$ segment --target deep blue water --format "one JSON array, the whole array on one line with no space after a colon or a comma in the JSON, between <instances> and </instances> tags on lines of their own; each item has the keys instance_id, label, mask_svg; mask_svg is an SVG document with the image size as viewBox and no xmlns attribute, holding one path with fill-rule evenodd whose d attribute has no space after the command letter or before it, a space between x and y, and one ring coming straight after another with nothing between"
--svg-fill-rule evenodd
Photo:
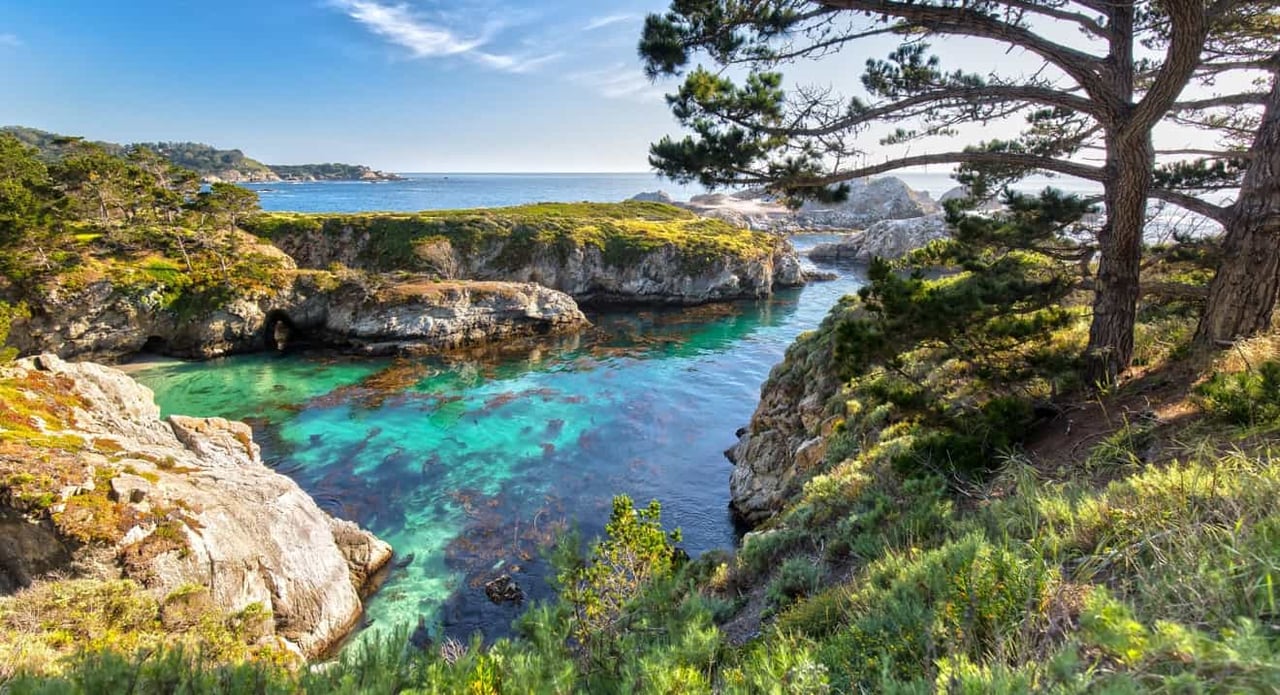
<instances>
[{"instance_id":1,"label":"deep blue water","mask_svg":"<svg viewBox=\"0 0 1280 695\"><path fill-rule=\"evenodd\" d=\"M619 202L643 192L663 189L678 199L685 199L704 191L699 187L683 187L649 174L480 174L411 173L402 175L406 180L386 182L333 182L248 184L249 188L258 191L263 209L270 211L335 212L372 211L407 211L508 206L539 202Z\"/></svg>"},{"instance_id":2,"label":"deep blue water","mask_svg":"<svg viewBox=\"0 0 1280 695\"><path fill-rule=\"evenodd\" d=\"M510 572L534 599L548 594L542 548L558 529L577 524L587 537L601 533L613 494L627 493L641 503L659 499L666 524L682 528L685 548L693 555L734 545L737 536L727 507L730 465L723 455L756 407L761 384L799 332L815 328L838 298L861 284L856 271L843 268L839 279L781 293L770 299L682 309L640 310L592 315L593 329L504 354L404 360L352 359L321 354L257 355L194 363L161 363L134 372L137 379L154 389L164 412L243 419L252 423L268 464L297 480L326 510L361 523L393 544L401 558L414 555L408 567L396 571L367 607L374 626L415 625L420 618L438 632L465 637L478 630L493 638L506 632L519 607L492 605L483 593L483 582ZM801 248L825 239L820 235L797 238Z\"/></svg>"}]
</instances>

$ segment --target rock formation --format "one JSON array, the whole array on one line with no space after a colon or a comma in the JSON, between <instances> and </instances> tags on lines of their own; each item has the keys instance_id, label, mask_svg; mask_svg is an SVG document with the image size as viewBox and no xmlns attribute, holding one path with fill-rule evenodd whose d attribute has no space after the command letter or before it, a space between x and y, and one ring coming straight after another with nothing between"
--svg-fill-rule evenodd
<instances>
[{"instance_id":1,"label":"rock formation","mask_svg":"<svg viewBox=\"0 0 1280 695\"><path fill-rule=\"evenodd\" d=\"M869 262L872 258L897 259L936 240L947 239L950 235L944 214L936 214L917 218L886 220L876 223L864 231L850 235L841 241L818 244L807 253L810 259L817 261Z\"/></svg>"},{"instance_id":2,"label":"rock formation","mask_svg":"<svg viewBox=\"0 0 1280 695\"><path fill-rule=\"evenodd\" d=\"M775 232L793 232L862 229L879 221L916 218L940 213L941 207L925 193L914 190L895 176L851 181L849 197L845 202L833 204L807 202L796 210L788 209L759 189L750 189L732 194L717 193L693 196L688 203L674 203L699 214L752 229Z\"/></svg>"},{"instance_id":3,"label":"rock formation","mask_svg":"<svg viewBox=\"0 0 1280 695\"><path fill-rule=\"evenodd\" d=\"M451 211L392 216L360 215L266 216L255 227L304 268L321 269L338 266L370 272L406 271L433 275L446 280L533 282L568 294L581 303L699 304L711 301L768 296L775 287L797 286L805 282L797 254L787 240L708 221L666 205L634 202L617 205L581 205L582 211L562 213L553 205L470 212Z\"/></svg>"},{"instance_id":4,"label":"rock formation","mask_svg":"<svg viewBox=\"0 0 1280 695\"><path fill-rule=\"evenodd\" d=\"M113 360L146 350L173 356L202 358L283 348L290 344L307 343L382 353L443 351L477 344L486 340L553 333L584 326L587 322L573 299L562 293L530 284L481 282L436 282L414 277L369 277L354 272L339 276L326 272L293 274L285 286L262 291L248 291L222 299L206 309L185 313L163 305L157 297L128 292L107 280L96 281L77 293L57 294L36 305L31 317L19 322L9 341L24 355L50 351L61 356Z\"/></svg>"},{"instance_id":5,"label":"rock formation","mask_svg":"<svg viewBox=\"0 0 1280 695\"><path fill-rule=\"evenodd\" d=\"M573 299L563 293L532 283L422 281L397 283L374 291L346 291L335 294L328 303L323 328L331 344L346 343L357 345L366 353L448 350L498 340L557 332L585 325L586 319Z\"/></svg>"},{"instance_id":6,"label":"rock formation","mask_svg":"<svg viewBox=\"0 0 1280 695\"><path fill-rule=\"evenodd\" d=\"M121 372L91 363L69 364L52 355L40 355L0 370L5 430L10 434L0 451L0 526L8 531L0 542L0 590L11 591L43 578L132 579L160 600L199 592L213 609L232 614L257 604L270 612L265 634L286 640L307 656L319 655L342 639L360 621L363 597L391 557L391 547L352 523L331 518L290 479L265 467L247 424L214 418L162 417L150 391Z\"/></svg>"},{"instance_id":7,"label":"rock formation","mask_svg":"<svg viewBox=\"0 0 1280 695\"><path fill-rule=\"evenodd\" d=\"M818 330L801 335L788 349L783 361L774 367L762 388L760 401L748 426L741 431L738 442L725 453L734 466L730 479L731 508L739 519L751 526L763 522L777 513L803 482L825 460L827 439L840 419L832 414L840 408L830 408L828 402L838 391L841 382L834 372L833 328L842 312L838 308L830 314Z\"/></svg>"}]
</instances>

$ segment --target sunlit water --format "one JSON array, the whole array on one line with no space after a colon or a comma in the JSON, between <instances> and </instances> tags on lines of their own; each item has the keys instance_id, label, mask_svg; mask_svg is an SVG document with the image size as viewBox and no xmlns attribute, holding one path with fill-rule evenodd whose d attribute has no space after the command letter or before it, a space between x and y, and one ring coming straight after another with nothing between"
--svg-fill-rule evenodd
<instances>
[{"instance_id":1,"label":"sunlit water","mask_svg":"<svg viewBox=\"0 0 1280 695\"><path fill-rule=\"evenodd\" d=\"M769 301L731 303L681 310L645 310L593 315L593 329L505 355L402 360L353 359L320 354L247 356L200 363L164 363L139 370L134 375L155 390L164 412L249 420L271 466L298 481L327 511L360 523L391 543L406 566L397 568L368 606L369 623L382 627L425 623L434 632L464 637L478 630L490 638L506 633L520 606L492 604L482 591L485 580L510 572L532 599L548 595L542 548L560 528L576 524L587 537L601 533L614 493L628 493L640 503L660 499L666 523L683 529L683 547L693 555L735 543L735 530L727 508L730 465L723 455L755 408L762 382L798 333L816 327L836 300L859 285L856 271L844 269L839 279L781 293ZM802 248L825 238L810 235L796 240Z\"/></svg>"}]
</instances>

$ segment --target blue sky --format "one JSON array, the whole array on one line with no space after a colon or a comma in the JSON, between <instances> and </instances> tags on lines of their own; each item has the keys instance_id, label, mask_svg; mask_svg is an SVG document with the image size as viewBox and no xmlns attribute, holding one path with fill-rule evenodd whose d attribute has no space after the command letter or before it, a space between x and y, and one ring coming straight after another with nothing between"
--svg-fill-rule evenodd
<instances>
[{"instance_id":1,"label":"blue sky","mask_svg":"<svg viewBox=\"0 0 1280 695\"><path fill-rule=\"evenodd\" d=\"M663 0L502 2L495 0L383 0L129 1L0 0L0 124L20 124L110 141L193 140L240 149L268 163L351 161L399 171L645 171L647 144L676 128L657 88L645 79L634 51L644 13L665 9Z\"/></svg>"},{"instance_id":2,"label":"blue sky","mask_svg":"<svg viewBox=\"0 0 1280 695\"><path fill-rule=\"evenodd\" d=\"M147 0L0 0L0 124L19 124L110 141L193 140L241 150L269 164L348 161L395 171L646 171L648 144L679 130L661 96L676 87L672 80L654 85L644 77L635 50L644 14L667 9L667 0ZM790 82L850 92L867 57L884 57L897 43L892 37L878 37L815 63L785 67ZM1013 75L1037 71L1039 60L991 41L935 40L933 48L950 68ZM1008 136L1020 123L972 125L933 149L954 149L956 143ZM874 129L861 139L868 162L886 156ZM1076 32L1050 25L1047 33L1064 43L1080 40ZM1182 147L1197 137L1169 131Z\"/></svg>"}]
</instances>

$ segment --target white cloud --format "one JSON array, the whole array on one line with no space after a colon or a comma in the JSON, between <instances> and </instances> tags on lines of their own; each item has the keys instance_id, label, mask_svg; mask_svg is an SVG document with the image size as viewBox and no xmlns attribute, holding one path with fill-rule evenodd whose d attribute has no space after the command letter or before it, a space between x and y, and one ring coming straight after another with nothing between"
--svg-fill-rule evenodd
<instances>
[{"instance_id":1,"label":"white cloud","mask_svg":"<svg viewBox=\"0 0 1280 695\"><path fill-rule=\"evenodd\" d=\"M583 28L584 31L593 31L615 24L628 21L637 18L637 15L631 14L613 14L594 18L587 23Z\"/></svg>"},{"instance_id":2,"label":"white cloud","mask_svg":"<svg viewBox=\"0 0 1280 695\"><path fill-rule=\"evenodd\" d=\"M11 33L0 33L0 46L6 47L17 48L24 45L23 41L16 35Z\"/></svg>"},{"instance_id":3,"label":"white cloud","mask_svg":"<svg viewBox=\"0 0 1280 695\"><path fill-rule=\"evenodd\" d=\"M626 99L636 101L654 101L662 99L665 91L651 82L637 66L630 66L619 63L605 69L581 72L570 75L569 79L575 83L594 89L602 96L613 99Z\"/></svg>"},{"instance_id":4,"label":"white cloud","mask_svg":"<svg viewBox=\"0 0 1280 695\"><path fill-rule=\"evenodd\" d=\"M405 4L384 4L374 0L336 0L336 4L351 18L373 33L400 47L407 49L413 57L424 59L457 56L465 57L487 67L505 72L518 73L530 72L558 57L558 54L540 55L508 54L479 50L488 44L496 27L490 26L478 34L465 34L440 23L430 21L416 14Z\"/></svg>"}]
</instances>

